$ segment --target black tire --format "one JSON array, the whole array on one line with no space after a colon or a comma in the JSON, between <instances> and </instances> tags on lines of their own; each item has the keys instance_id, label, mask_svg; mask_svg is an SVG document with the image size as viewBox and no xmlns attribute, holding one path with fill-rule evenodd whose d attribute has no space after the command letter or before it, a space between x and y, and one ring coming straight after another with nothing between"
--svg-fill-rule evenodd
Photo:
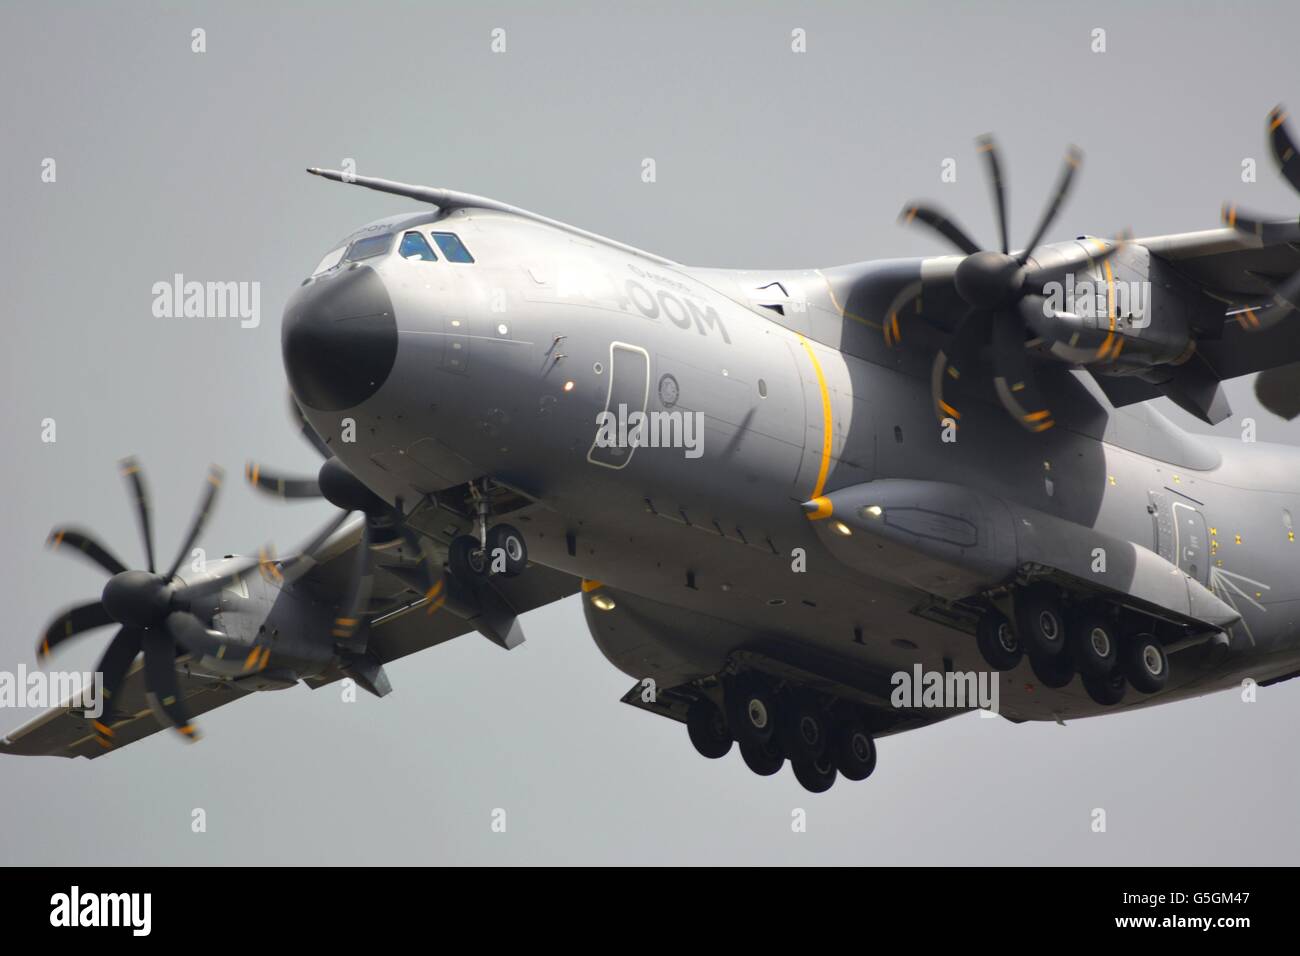
<instances>
[{"instance_id":1,"label":"black tire","mask_svg":"<svg viewBox=\"0 0 1300 956\"><path fill-rule=\"evenodd\" d=\"M1075 676L1074 664L1069 655L1062 654L1049 657L1034 654L1030 656L1031 670L1040 683L1045 687L1053 689L1060 689L1069 685Z\"/></svg>"},{"instance_id":2,"label":"black tire","mask_svg":"<svg viewBox=\"0 0 1300 956\"><path fill-rule=\"evenodd\" d=\"M777 721L777 706L773 695L758 679L744 678L733 682L726 690L727 722L733 736L741 743L765 744L773 740L776 735Z\"/></svg>"},{"instance_id":3,"label":"black tire","mask_svg":"<svg viewBox=\"0 0 1300 956\"><path fill-rule=\"evenodd\" d=\"M705 697L692 702L687 715L687 726L689 738L697 752L708 759L718 759L726 755L732 748L733 740L727 729L724 717L720 709Z\"/></svg>"},{"instance_id":4,"label":"black tire","mask_svg":"<svg viewBox=\"0 0 1300 956\"><path fill-rule=\"evenodd\" d=\"M1156 693L1166 686L1169 674L1169 661L1163 647L1152 634L1138 634L1122 642L1120 648L1120 668L1130 685L1140 692L1146 694Z\"/></svg>"},{"instance_id":5,"label":"black tire","mask_svg":"<svg viewBox=\"0 0 1300 956\"><path fill-rule=\"evenodd\" d=\"M791 758L801 757L819 759L827 752L830 726L826 715L814 697L802 695L790 695L780 702L781 729L783 746Z\"/></svg>"},{"instance_id":6,"label":"black tire","mask_svg":"<svg viewBox=\"0 0 1300 956\"><path fill-rule=\"evenodd\" d=\"M489 529L487 536L487 562L489 571L503 564L503 569L496 572L501 576L509 578L517 577L526 570L528 553L526 542L522 533L509 524L498 524Z\"/></svg>"},{"instance_id":7,"label":"black tire","mask_svg":"<svg viewBox=\"0 0 1300 956\"><path fill-rule=\"evenodd\" d=\"M783 766L786 758L775 741L770 741L765 744L745 742L741 741L739 747L742 758L751 771L760 776L770 776L777 773Z\"/></svg>"},{"instance_id":8,"label":"black tire","mask_svg":"<svg viewBox=\"0 0 1300 956\"><path fill-rule=\"evenodd\" d=\"M847 780L858 781L866 779L875 769L877 758L876 746L872 737L858 721L848 721L837 726L832 734L831 751L837 769Z\"/></svg>"},{"instance_id":9,"label":"black tire","mask_svg":"<svg viewBox=\"0 0 1300 956\"><path fill-rule=\"evenodd\" d=\"M1068 632L1069 651L1079 673L1085 676L1104 677L1114 672L1118 658L1119 642L1115 627L1107 617L1093 609L1077 615Z\"/></svg>"},{"instance_id":10,"label":"black tire","mask_svg":"<svg viewBox=\"0 0 1300 956\"><path fill-rule=\"evenodd\" d=\"M828 754L820 758L799 757L792 759L791 763L794 774L799 783L808 791L814 793L823 793L834 784L837 774L836 766L831 756Z\"/></svg>"},{"instance_id":11,"label":"black tire","mask_svg":"<svg viewBox=\"0 0 1300 956\"><path fill-rule=\"evenodd\" d=\"M1013 626L1007 617L997 610L989 610L980 619L977 626L977 646L986 663L995 670L1006 671L1012 670L1021 662L1023 652Z\"/></svg>"},{"instance_id":12,"label":"black tire","mask_svg":"<svg viewBox=\"0 0 1300 956\"><path fill-rule=\"evenodd\" d=\"M479 545L478 539L470 535L460 535L453 539L449 546L448 557L448 567L453 576L462 581L466 581L483 576L486 572L487 565Z\"/></svg>"},{"instance_id":13,"label":"black tire","mask_svg":"<svg viewBox=\"0 0 1300 956\"><path fill-rule=\"evenodd\" d=\"M1103 706L1115 706L1122 702L1127 688L1127 682L1123 674L1117 670L1106 676L1083 675L1081 679L1088 696L1096 703Z\"/></svg>"},{"instance_id":14,"label":"black tire","mask_svg":"<svg viewBox=\"0 0 1300 956\"><path fill-rule=\"evenodd\" d=\"M1053 657L1061 655L1066 648L1066 623L1057 593L1050 585L1034 584L1021 589L1015 596L1016 628L1021 647L1032 656Z\"/></svg>"}]
</instances>

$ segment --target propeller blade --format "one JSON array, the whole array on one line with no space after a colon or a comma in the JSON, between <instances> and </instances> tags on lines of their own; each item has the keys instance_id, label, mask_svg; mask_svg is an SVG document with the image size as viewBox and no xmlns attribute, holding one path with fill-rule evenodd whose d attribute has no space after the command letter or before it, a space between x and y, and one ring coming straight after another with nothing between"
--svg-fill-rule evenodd
<instances>
[{"instance_id":1,"label":"propeller blade","mask_svg":"<svg viewBox=\"0 0 1300 956\"><path fill-rule=\"evenodd\" d=\"M259 565L259 559L255 557L246 557L221 574L200 580L176 589L173 593L173 605L182 607L191 602L206 597L219 591L246 575Z\"/></svg>"},{"instance_id":2,"label":"propeller blade","mask_svg":"<svg viewBox=\"0 0 1300 956\"><path fill-rule=\"evenodd\" d=\"M932 367L931 384L932 400L936 416L941 422L947 418L959 423L961 418L961 412L944 398L947 383L959 381L963 373L977 367L980 348L988 338L992 316L988 311L970 309L959 323L949 344L938 352Z\"/></svg>"},{"instance_id":3,"label":"propeller blade","mask_svg":"<svg viewBox=\"0 0 1300 956\"><path fill-rule=\"evenodd\" d=\"M1287 115L1280 104L1269 113L1268 122L1272 152L1282 174L1297 192L1300 192L1300 160L1295 143L1286 124Z\"/></svg>"},{"instance_id":4,"label":"propeller blade","mask_svg":"<svg viewBox=\"0 0 1300 956\"><path fill-rule=\"evenodd\" d=\"M195 514L188 532L164 580L171 581L175 576L181 564L201 534L209 519L214 501L223 481L224 471L214 463L209 468L204 496Z\"/></svg>"},{"instance_id":5,"label":"propeller blade","mask_svg":"<svg viewBox=\"0 0 1300 956\"><path fill-rule=\"evenodd\" d=\"M995 370L994 386L1005 409L1030 432L1042 432L1054 426L1054 420L1039 391L1030 371L1025 346L1025 330L1022 318L1016 313L1006 312L997 314L993 322L992 341Z\"/></svg>"},{"instance_id":6,"label":"propeller blade","mask_svg":"<svg viewBox=\"0 0 1300 956\"><path fill-rule=\"evenodd\" d=\"M163 627L177 646L191 655L200 656L207 654L215 655L219 650L221 645L211 634L199 618L190 612L176 611L168 615L163 623Z\"/></svg>"},{"instance_id":7,"label":"propeller blade","mask_svg":"<svg viewBox=\"0 0 1300 956\"><path fill-rule=\"evenodd\" d=\"M405 544L418 557L425 587L425 597L430 603L434 602L441 590L441 570L435 567L431 558L423 544L423 538L403 521L398 524L399 532Z\"/></svg>"},{"instance_id":8,"label":"propeller blade","mask_svg":"<svg viewBox=\"0 0 1300 956\"><path fill-rule=\"evenodd\" d=\"M1009 253L1009 240L1007 216L1007 206L999 153L992 135L987 134L976 139L978 150L985 158L992 189L1001 242L1001 252L1005 254Z\"/></svg>"},{"instance_id":9,"label":"propeller blade","mask_svg":"<svg viewBox=\"0 0 1300 956\"><path fill-rule=\"evenodd\" d=\"M351 511L340 511L337 517L326 524L317 535L294 556L282 565L281 572L286 584L291 584L297 581L317 564L318 553L351 515Z\"/></svg>"},{"instance_id":10,"label":"propeller blade","mask_svg":"<svg viewBox=\"0 0 1300 956\"><path fill-rule=\"evenodd\" d=\"M245 476L249 484L261 491L283 499L302 499L322 497L317 478L298 478L285 476L264 467L254 462L249 462L246 467Z\"/></svg>"},{"instance_id":11,"label":"propeller blade","mask_svg":"<svg viewBox=\"0 0 1300 956\"><path fill-rule=\"evenodd\" d=\"M1295 233L1296 219L1269 219L1257 214L1243 211L1234 203L1225 202L1222 207L1222 220L1224 224L1242 233L1255 236L1263 243L1271 243L1284 240Z\"/></svg>"},{"instance_id":12,"label":"propeller blade","mask_svg":"<svg viewBox=\"0 0 1300 956\"><path fill-rule=\"evenodd\" d=\"M1061 174L1056 185L1054 193L1045 210L1032 239L1017 258L1017 262L1023 267L1054 221L1071 188L1073 178L1082 161L1082 153L1076 146L1070 146L1067 151Z\"/></svg>"},{"instance_id":13,"label":"propeller blade","mask_svg":"<svg viewBox=\"0 0 1300 956\"><path fill-rule=\"evenodd\" d=\"M921 204L912 204L905 208L900 215L900 221L907 225L915 221L919 221L937 232L966 254L971 254L981 251L971 238L953 221L931 207Z\"/></svg>"},{"instance_id":14,"label":"propeller blade","mask_svg":"<svg viewBox=\"0 0 1300 956\"><path fill-rule=\"evenodd\" d=\"M882 324L882 330L886 346L892 347L901 341L901 328L899 320L900 313L907 304L917 302L917 310L919 314L922 289L922 283L919 279L904 286L895 297L891 303L887 312L885 320Z\"/></svg>"},{"instance_id":15,"label":"propeller blade","mask_svg":"<svg viewBox=\"0 0 1300 956\"><path fill-rule=\"evenodd\" d=\"M48 546L52 549L68 546L74 548L112 576L127 570L126 566L113 554L89 533L70 528L55 528L50 534L47 540Z\"/></svg>"},{"instance_id":16,"label":"propeller blade","mask_svg":"<svg viewBox=\"0 0 1300 956\"><path fill-rule=\"evenodd\" d=\"M1293 311L1300 311L1300 272L1296 272L1280 286L1272 288L1272 302L1261 309L1249 308L1234 313L1233 316L1241 326L1249 331L1262 331L1271 328Z\"/></svg>"},{"instance_id":17,"label":"propeller blade","mask_svg":"<svg viewBox=\"0 0 1300 956\"><path fill-rule=\"evenodd\" d=\"M1025 291L1037 290L1041 292L1048 283L1061 281L1067 274L1096 268L1124 249L1132 237L1130 232L1125 230L1114 237L1104 249L1099 252L1077 247L1077 253L1072 251L1066 259L1055 260L1050 264L1022 270L1021 289Z\"/></svg>"},{"instance_id":18,"label":"propeller blade","mask_svg":"<svg viewBox=\"0 0 1300 956\"><path fill-rule=\"evenodd\" d=\"M120 690L135 659L141 650L143 631L132 627L123 627L116 634L102 656L97 668L103 678L103 710L100 717L94 724L98 741L105 748L111 747L114 734L111 726L117 713L114 701Z\"/></svg>"},{"instance_id":19,"label":"propeller blade","mask_svg":"<svg viewBox=\"0 0 1300 956\"><path fill-rule=\"evenodd\" d=\"M371 521L367 517L359 543L353 574L353 585L345 610L335 621L332 633L336 639L351 642L364 637L368 626L368 606L373 584L374 559L371 547L372 539Z\"/></svg>"},{"instance_id":20,"label":"propeller blade","mask_svg":"<svg viewBox=\"0 0 1300 956\"><path fill-rule=\"evenodd\" d=\"M171 636L165 629L151 628L143 633L144 668L146 688L153 708L161 723L172 726L181 734L192 741L198 739L198 733L181 698L175 667L175 645Z\"/></svg>"},{"instance_id":21,"label":"propeller blade","mask_svg":"<svg viewBox=\"0 0 1300 956\"><path fill-rule=\"evenodd\" d=\"M150 573L155 572L155 565L150 500L141 467L133 457L128 457L120 463L121 472L131 487L135 500L137 518L146 554L147 568Z\"/></svg>"},{"instance_id":22,"label":"propeller blade","mask_svg":"<svg viewBox=\"0 0 1300 956\"><path fill-rule=\"evenodd\" d=\"M111 625L115 622L99 600L72 607L58 615L47 628L37 648L37 658L43 660L49 656L53 649L68 640L86 631Z\"/></svg>"},{"instance_id":23,"label":"propeller blade","mask_svg":"<svg viewBox=\"0 0 1300 956\"><path fill-rule=\"evenodd\" d=\"M291 393L289 397L290 412L292 419L297 425L302 435L323 458L333 457L333 452L306 419Z\"/></svg>"},{"instance_id":24,"label":"propeller blade","mask_svg":"<svg viewBox=\"0 0 1300 956\"><path fill-rule=\"evenodd\" d=\"M1270 412L1290 421L1300 415L1300 362L1267 370L1257 375L1254 388L1256 397Z\"/></svg>"}]
</instances>

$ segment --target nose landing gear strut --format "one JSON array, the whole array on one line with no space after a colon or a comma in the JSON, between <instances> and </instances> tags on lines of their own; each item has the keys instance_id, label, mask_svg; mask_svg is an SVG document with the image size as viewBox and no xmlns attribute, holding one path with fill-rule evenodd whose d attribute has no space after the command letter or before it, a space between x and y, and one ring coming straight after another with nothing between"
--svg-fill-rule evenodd
<instances>
[{"instance_id":1,"label":"nose landing gear strut","mask_svg":"<svg viewBox=\"0 0 1300 956\"><path fill-rule=\"evenodd\" d=\"M527 568L527 546L523 534L513 526L505 523L489 525L490 497L471 482L468 487L475 506L475 533L458 535L450 544L448 562L452 575L465 582L488 576L517 577Z\"/></svg>"}]
</instances>

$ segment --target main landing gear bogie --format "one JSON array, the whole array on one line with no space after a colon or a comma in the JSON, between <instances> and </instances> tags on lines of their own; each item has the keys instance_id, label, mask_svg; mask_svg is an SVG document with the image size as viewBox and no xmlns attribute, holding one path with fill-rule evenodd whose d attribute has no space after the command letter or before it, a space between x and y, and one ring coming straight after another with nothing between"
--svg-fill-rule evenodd
<instances>
[{"instance_id":1,"label":"main landing gear bogie","mask_svg":"<svg viewBox=\"0 0 1300 956\"><path fill-rule=\"evenodd\" d=\"M1053 689L1065 688L1078 675L1088 696L1099 705L1114 706L1121 703L1129 686L1146 695L1166 688L1170 669L1168 654L1161 639L1152 630L1152 621L1097 600L1070 606L1059 591L1045 581L1021 587L1013 597L1014 615L1011 619L994 607L986 608L976 626L977 647L988 666L1000 672L1014 669L1027 655L1032 672L1040 685Z\"/></svg>"},{"instance_id":2,"label":"main landing gear bogie","mask_svg":"<svg viewBox=\"0 0 1300 956\"><path fill-rule=\"evenodd\" d=\"M687 733L698 754L715 760L730 752L734 742L748 768L762 777L776 774L789 761L796 780L808 791L819 794L830 788L838 777L856 781L868 778L876 767L876 745L869 732L847 703L792 687L777 688L775 684L753 673L736 676L725 685L721 706L709 697L698 697L687 712Z\"/></svg>"}]
</instances>

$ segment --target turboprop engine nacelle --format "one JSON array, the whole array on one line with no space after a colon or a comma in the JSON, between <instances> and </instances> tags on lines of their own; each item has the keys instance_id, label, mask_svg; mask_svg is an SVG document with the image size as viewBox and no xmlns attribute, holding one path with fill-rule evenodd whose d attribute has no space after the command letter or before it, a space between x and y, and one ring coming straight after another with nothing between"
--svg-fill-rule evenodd
<instances>
[{"instance_id":1,"label":"turboprop engine nacelle","mask_svg":"<svg viewBox=\"0 0 1300 956\"><path fill-rule=\"evenodd\" d=\"M1187 360L1195 349L1187 305L1161 285L1151 281L1152 259L1147 249L1129 244L1108 261L1048 283L1039 295L1027 296L1020 304L1025 323L1045 344L1048 352L1064 362L1094 366L1114 366L1116 370L1139 370L1161 365L1177 365ZM1055 249L1045 250L1044 258L1064 254Z\"/></svg>"}]
</instances>

